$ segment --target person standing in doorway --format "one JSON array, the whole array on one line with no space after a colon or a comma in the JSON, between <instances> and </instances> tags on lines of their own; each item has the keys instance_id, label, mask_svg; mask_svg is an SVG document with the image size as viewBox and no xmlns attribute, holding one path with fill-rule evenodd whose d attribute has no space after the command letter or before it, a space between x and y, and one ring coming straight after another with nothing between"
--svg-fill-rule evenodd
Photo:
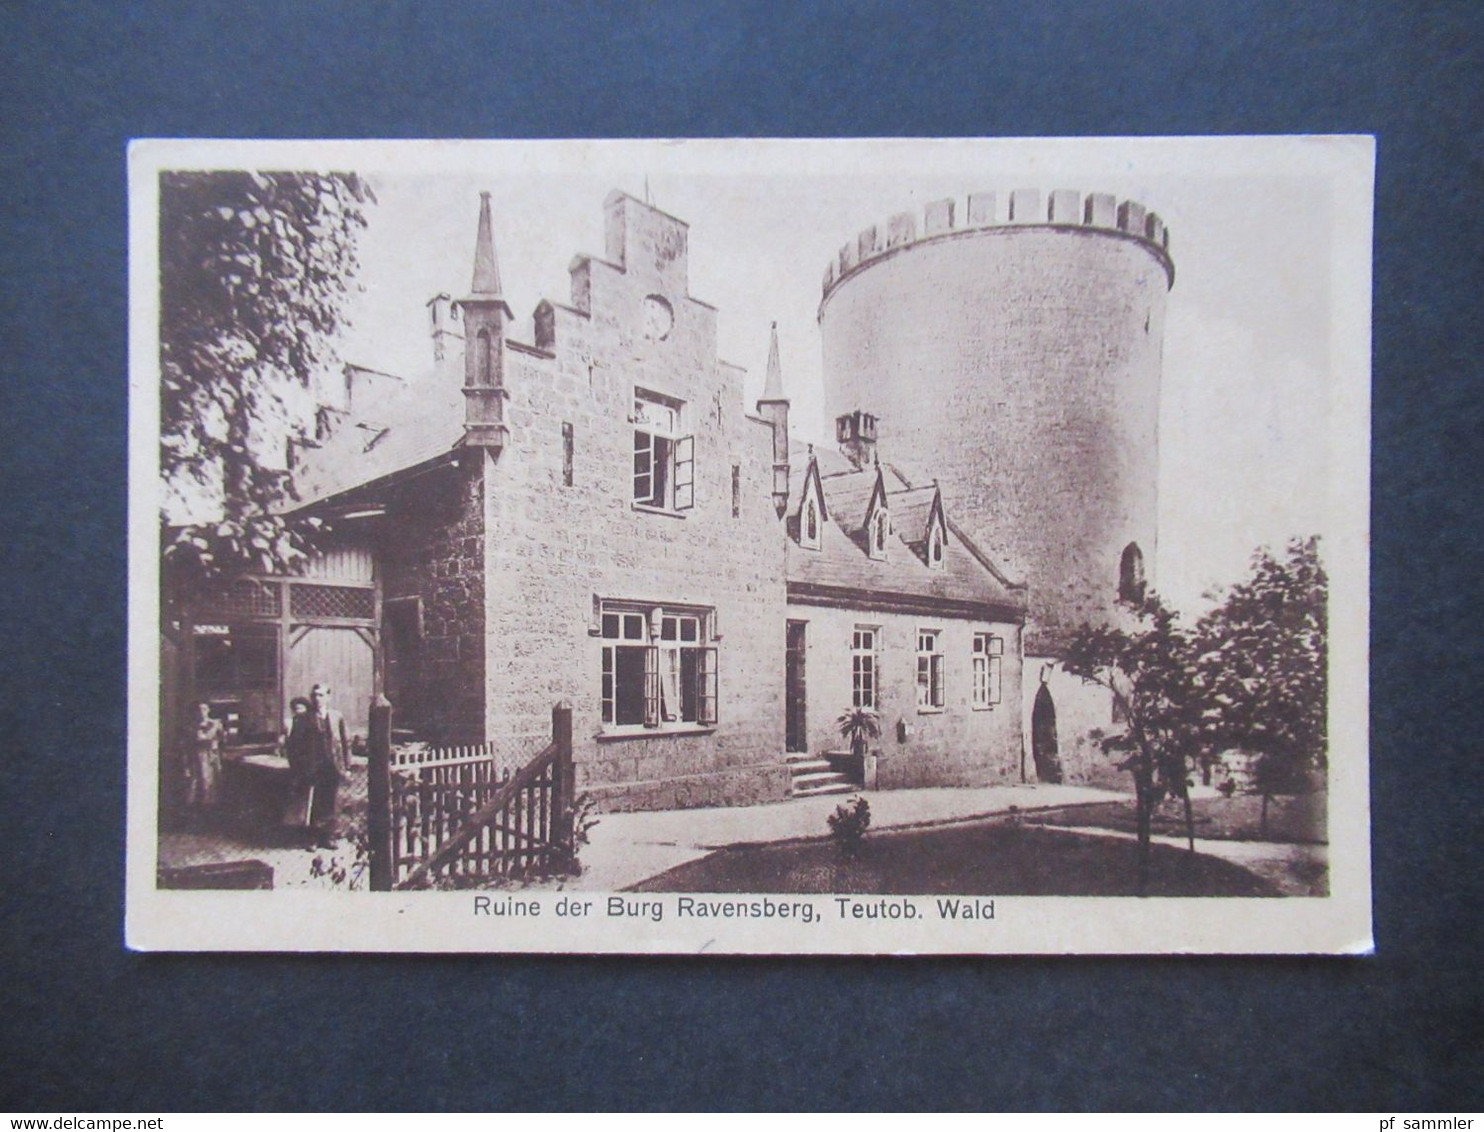
<instances>
[{"instance_id":1,"label":"person standing in doorway","mask_svg":"<svg viewBox=\"0 0 1484 1132\"><path fill-rule=\"evenodd\" d=\"M192 743L186 767L187 805L191 814L199 820L215 811L220 795L221 753L225 732L222 722L211 714L209 703L202 702L197 704L197 717L193 728Z\"/></svg>"},{"instance_id":2,"label":"person standing in doorway","mask_svg":"<svg viewBox=\"0 0 1484 1132\"><path fill-rule=\"evenodd\" d=\"M306 743L308 758L304 759L308 765L314 790L311 820L317 847L330 848L335 844L338 792L342 774L349 769L349 745L347 729L343 716L330 706L331 690L327 684L316 683L311 691Z\"/></svg>"}]
</instances>

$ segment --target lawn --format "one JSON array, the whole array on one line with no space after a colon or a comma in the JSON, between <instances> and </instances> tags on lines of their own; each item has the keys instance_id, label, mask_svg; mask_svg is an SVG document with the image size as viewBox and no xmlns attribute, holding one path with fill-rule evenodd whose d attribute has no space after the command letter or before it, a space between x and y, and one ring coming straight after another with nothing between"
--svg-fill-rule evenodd
<instances>
[{"instance_id":1,"label":"lawn","mask_svg":"<svg viewBox=\"0 0 1484 1132\"><path fill-rule=\"evenodd\" d=\"M1131 840L1028 827L1012 821L993 820L933 828L868 834L853 857L845 857L831 841L793 842L725 849L655 876L634 887L637 892L721 892L1109 896L1136 895L1136 844ZM1274 896L1278 889L1251 872L1219 859L1161 845L1152 846L1149 896Z\"/></svg>"},{"instance_id":2,"label":"lawn","mask_svg":"<svg viewBox=\"0 0 1484 1132\"><path fill-rule=\"evenodd\" d=\"M1274 797L1270 803L1265 835L1261 826L1261 798L1248 795L1202 798L1193 801L1195 837L1210 839L1305 844L1326 844L1326 795L1323 791L1304 795ZM1134 805L1131 800L1065 808L1026 816L1038 824L1103 828L1132 833L1136 829ZM1183 806L1177 799L1166 799L1154 812L1152 833L1183 838L1186 834Z\"/></svg>"}]
</instances>

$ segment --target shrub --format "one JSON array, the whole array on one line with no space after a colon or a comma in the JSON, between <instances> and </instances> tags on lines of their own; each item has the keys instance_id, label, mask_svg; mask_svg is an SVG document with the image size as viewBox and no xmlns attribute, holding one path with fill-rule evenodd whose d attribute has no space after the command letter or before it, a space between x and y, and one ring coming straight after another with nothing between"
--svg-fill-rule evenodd
<instances>
[{"instance_id":1,"label":"shrub","mask_svg":"<svg viewBox=\"0 0 1484 1132\"><path fill-rule=\"evenodd\" d=\"M840 804L828 819L831 836L844 855L852 855L857 851L871 820L869 803L862 797L856 797L850 802Z\"/></svg>"}]
</instances>

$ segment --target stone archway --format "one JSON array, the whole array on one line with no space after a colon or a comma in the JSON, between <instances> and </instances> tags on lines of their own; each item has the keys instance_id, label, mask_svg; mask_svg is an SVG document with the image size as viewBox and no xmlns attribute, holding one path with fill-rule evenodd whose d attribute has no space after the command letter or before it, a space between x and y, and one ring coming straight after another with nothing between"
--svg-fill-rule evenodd
<instances>
[{"instance_id":1,"label":"stone archway","mask_svg":"<svg viewBox=\"0 0 1484 1132\"><path fill-rule=\"evenodd\" d=\"M1062 780L1062 770L1059 758L1055 704L1049 687L1043 683L1036 694L1033 706L1031 726L1032 752L1037 780L1042 783L1059 784Z\"/></svg>"}]
</instances>

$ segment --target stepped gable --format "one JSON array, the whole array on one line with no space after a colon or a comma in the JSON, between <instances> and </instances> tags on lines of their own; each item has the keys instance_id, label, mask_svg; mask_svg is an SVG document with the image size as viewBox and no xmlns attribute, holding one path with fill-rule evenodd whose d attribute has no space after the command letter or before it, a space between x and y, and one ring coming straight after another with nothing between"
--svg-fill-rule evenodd
<instances>
[{"instance_id":1,"label":"stepped gable","mask_svg":"<svg viewBox=\"0 0 1484 1132\"><path fill-rule=\"evenodd\" d=\"M823 588L844 593L863 593L875 598L938 599L1020 619L1025 607L1024 588L1004 581L982 552L963 535L951 530L946 545L943 569L930 569L919 547L935 490L934 486L913 487L895 466L881 463L894 530L886 559L873 559L867 554L862 527L877 475L875 466L858 469L840 453L820 448L812 454L820 470L828 520L823 524L820 551L800 547L792 523L786 549L786 579L791 587ZM802 475L790 492L788 515L792 518L802 505ZM797 466L807 466L809 455L799 451L793 456Z\"/></svg>"}]
</instances>

